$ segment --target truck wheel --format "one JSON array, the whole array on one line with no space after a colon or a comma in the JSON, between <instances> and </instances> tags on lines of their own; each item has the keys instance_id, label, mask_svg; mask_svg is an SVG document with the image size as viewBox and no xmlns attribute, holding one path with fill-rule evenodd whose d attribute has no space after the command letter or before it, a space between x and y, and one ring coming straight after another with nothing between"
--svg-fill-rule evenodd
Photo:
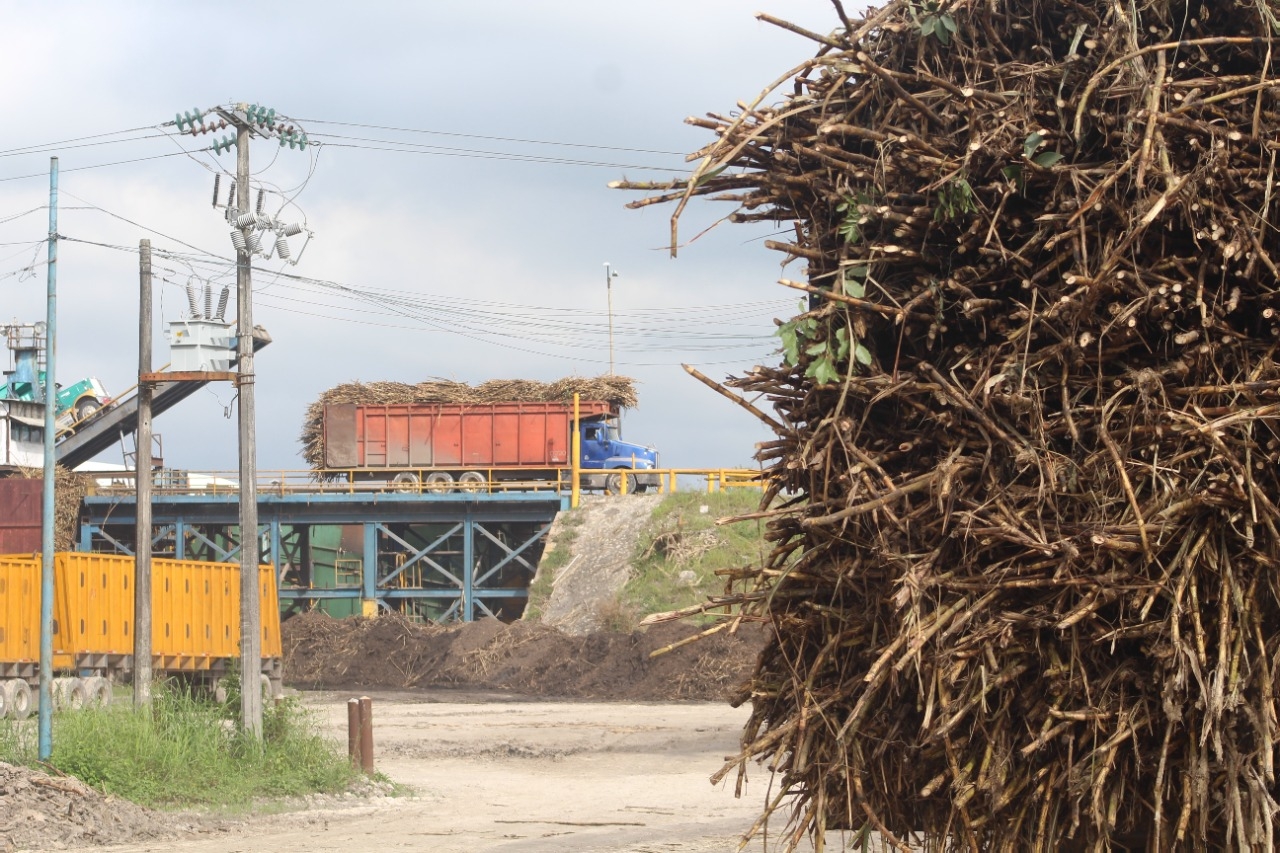
<instances>
[{"instance_id":1,"label":"truck wheel","mask_svg":"<svg viewBox=\"0 0 1280 853\"><path fill-rule=\"evenodd\" d=\"M23 720L29 716L33 708L33 701L30 687L24 679L11 679L3 683L2 689L7 716L15 720Z\"/></svg>"},{"instance_id":2,"label":"truck wheel","mask_svg":"<svg viewBox=\"0 0 1280 853\"><path fill-rule=\"evenodd\" d=\"M624 476L626 479L626 490L627 494L636 494L636 479L634 475L619 472L607 475L605 482L605 489L607 493L615 495L621 494L622 485Z\"/></svg>"},{"instance_id":3,"label":"truck wheel","mask_svg":"<svg viewBox=\"0 0 1280 853\"><path fill-rule=\"evenodd\" d=\"M458 478L458 491L463 492L475 493L482 490L488 482L487 478L484 474L474 471L468 471L461 474Z\"/></svg>"},{"instance_id":4,"label":"truck wheel","mask_svg":"<svg viewBox=\"0 0 1280 853\"><path fill-rule=\"evenodd\" d=\"M84 680L85 703L92 707L105 707L111 704L112 698L112 687L110 682L107 678L100 676L92 676Z\"/></svg>"},{"instance_id":5,"label":"truck wheel","mask_svg":"<svg viewBox=\"0 0 1280 853\"><path fill-rule=\"evenodd\" d=\"M78 401L75 405L75 417L77 421L83 420L90 417L98 412L101 408L101 402L95 398L87 397Z\"/></svg>"},{"instance_id":6,"label":"truck wheel","mask_svg":"<svg viewBox=\"0 0 1280 853\"><path fill-rule=\"evenodd\" d=\"M82 709L86 702L86 693L83 681L77 677L54 678L53 689L54 707L76 711Z\"/></svg>"},{"instance_id":7,"label":"truck wheel","mask_svg":"<svg viewBox=\"0 0 1280 853\"><path fill-rule=\"evenodd\" d=\"M447 472L434 472L427 475L424 482L426 491L431 492L448 492L452 490L454 481L452 475Z\"/></svg>"},{"instance_id":8,"label":"truck wheel","mask_svg":"<svg viewBox=\"0 0 1280 853\"><path fill-rule=\"evenodd\" d=\"M391 481L393 490L398 492L407 493L411 493L419 491L419 478L415 473L409 472L402 472L395 475Z\"/></svg>"}]
</instances>

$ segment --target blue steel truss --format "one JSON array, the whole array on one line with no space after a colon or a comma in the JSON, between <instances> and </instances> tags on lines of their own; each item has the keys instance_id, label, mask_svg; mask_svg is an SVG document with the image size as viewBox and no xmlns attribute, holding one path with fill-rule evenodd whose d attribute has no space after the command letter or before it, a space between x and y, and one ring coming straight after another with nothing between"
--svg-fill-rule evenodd
<instances>
[{"instance_id":1,"label":"blue steel truss","mask_svg":"<svg viewBox=\"0 0 1280 853\"><path fill-rule=\"evenodd\" d=\"M276 569L282 605L307 608L319 602L345 599L362 604L366 614L375 608L438 621L471 620L486 616L514 618L522 611L547 531L567 500L554 493L531 492L496 494L259 494L259 535L264 538L261 551ZM231 562L237 560L240 548L237 495L159 495L152 500L153 554ZM133 554L136 510L133 494L86 496L79 536L79 550ZM311 528L321 525L360 526L359 581L347 584L317 584L309 570L302 570Z\"/></svg>"}]
</instances>

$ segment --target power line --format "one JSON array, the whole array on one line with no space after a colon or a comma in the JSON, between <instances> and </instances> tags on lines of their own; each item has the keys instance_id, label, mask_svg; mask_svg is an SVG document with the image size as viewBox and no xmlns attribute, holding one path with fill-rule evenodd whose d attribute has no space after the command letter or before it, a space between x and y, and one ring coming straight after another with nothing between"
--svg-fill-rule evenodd
<instances>
[{"instance_id":1,"label":"power line","mask_svg":"<svg viewBox=\"0 0 1280 853\"><path fill-rule=\"evenodd\" d=\"M143 126L124 130L79 137L31 146L0 150L0 156L11 156L24 153L38 153L57 150L72 143L80 143L85 141L155 129L155 126ZM97 144L113 144L119 141L134 141L132 140L115 140ZM155 138L153 136L139 138Z\"/></svg>"},{"instance_id":2,"label":"power line","mask_svg":"<svg viewBox=\"0 0 1280 853\"><path fill-rule=\"evenodd\" d=\"M300 123L328 125L408 133L515 143L579 148L636 153L668 155L683 157L686 152L682 152L569 142L540 140L433 130L396 127L317 119L294 119Z\"/></svg>"},{"instance_id":3,"label":"power line","mask_svg":"<svg viewBox=\"0 0 1280 853\"><path fill-rule=\"evenodd\" d=\"M434 150L393 147L335 142L319 142L322 146L407 154L461 157L462 158L499 160L514 162L524 162L631 170L656 171L669 172L673 170L667 167L580 160L569 158L562 158L460 149L439 148ZM393 146L398 143L385 143Z\"/></svg>"},{"instance_id":4,"label":"power line","mask_svg":"<svg viewBox=\"0 0 1280 853\"><path fill-rule=\"evenodd\" d=\"M59 169L60 173L76 172L151 161L178 156L184 156L187 152L181 151L172 153L97 164L85 166L64 168ZM37 178L48 178L48 170L37 173L5 177L0 178L0 182L6 182Z\"/></svg>"}]
</instances>

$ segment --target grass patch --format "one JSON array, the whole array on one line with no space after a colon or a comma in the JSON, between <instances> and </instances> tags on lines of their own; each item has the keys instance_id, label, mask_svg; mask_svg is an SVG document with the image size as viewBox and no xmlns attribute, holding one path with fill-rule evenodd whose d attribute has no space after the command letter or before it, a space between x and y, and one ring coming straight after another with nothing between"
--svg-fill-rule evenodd
<instances>
[{"instance_id":1,"label":"grass patch","mask_svg":"<svg viewBox=\"0 0 1280 853\"><path fill-rule=\"evenodd\" d=\"M559 528L551 549L544 553L540 559L536 575L529 589L526 607L522 618L526 620L536 620L541 618L545 606L551 596L557 571L566 566L571 558L572 550L584 521L581 509L572 509L564 512L559 521Z\"/></svg>"},{"instance_id":2,"label":"grass patch","mask_svg":"<svg viewBox=\"0 0 1280 853\"><path fill-rule=\"evenodd\" d=\"M201 806L217 809L236 809L257 801L347 790L360 777L334 743L317 734L311 714L293 697L265 707L262 741L243 735L228 707L195 697L188 691L158 684L151 710L137 710L127 703L55 713L50 765L106 793L151 807L174 808ZM36 766L35 718L19 723L9 720L0 725L0 760Z\"/></svg>"},{"instance_id":3,"label":"grass patch","mask_svg":"<svg viewBox=\"0 0 1280 853\"><path fill-rule=\"evenodd\" d=\"M633 624L649 614L673 610L700 603L724 590L724 579L716 575L718 571L740 567L763 559L763 521L745 521L717 527L716 519L756 512L759 508L761 493L753 489L740 489L708 494L678 493L667 496L655 509L646 529L639 538L633 562L634 570L618 600L618 610L631 618ZM704 616L702 622L714 621L714 616Z\"/></svg>"}]
</instances>

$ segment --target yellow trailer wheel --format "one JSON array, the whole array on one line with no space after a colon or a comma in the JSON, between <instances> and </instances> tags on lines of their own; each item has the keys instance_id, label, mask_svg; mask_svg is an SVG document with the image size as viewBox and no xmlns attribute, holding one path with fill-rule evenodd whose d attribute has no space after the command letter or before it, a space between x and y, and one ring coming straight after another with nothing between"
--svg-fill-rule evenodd
<instances>
[{"instance_id":1,"label":"yellow trailer wheel","mask_svg":"<svg viewBox=\"0 0 1280 853\"><path fill-rule=\"evenodd\" d=\"M24 679L9 679L0 686L0 691L3 695L5 716L15 720L23 720L29 716L33 708L33 699L30 687Z\"/></svg>"},{"instance_id":2,"label":"yellow trailer wheel","mask_svg":"<svg viewBox=\"0 0 1280 853\"><path fill-rule=\"evenodd\" d=\"M53 678L53 701L55 709L78 710L84 707L86 700L86 694L84 684L80 678L73 677Z\"/></svg>"},{"instance_id":3,"label":"yellow trailer wheel","mask_svg":"<svg viewBox=\"0 0 1280 853\"><path fill-rule=\"evenodd\" d=\"M107 678L100 676L94 676L84 679L83 684L86 704L92 707L105 707L111 704L112 698L112 685Z\"/></svg>"}]
</instances>

